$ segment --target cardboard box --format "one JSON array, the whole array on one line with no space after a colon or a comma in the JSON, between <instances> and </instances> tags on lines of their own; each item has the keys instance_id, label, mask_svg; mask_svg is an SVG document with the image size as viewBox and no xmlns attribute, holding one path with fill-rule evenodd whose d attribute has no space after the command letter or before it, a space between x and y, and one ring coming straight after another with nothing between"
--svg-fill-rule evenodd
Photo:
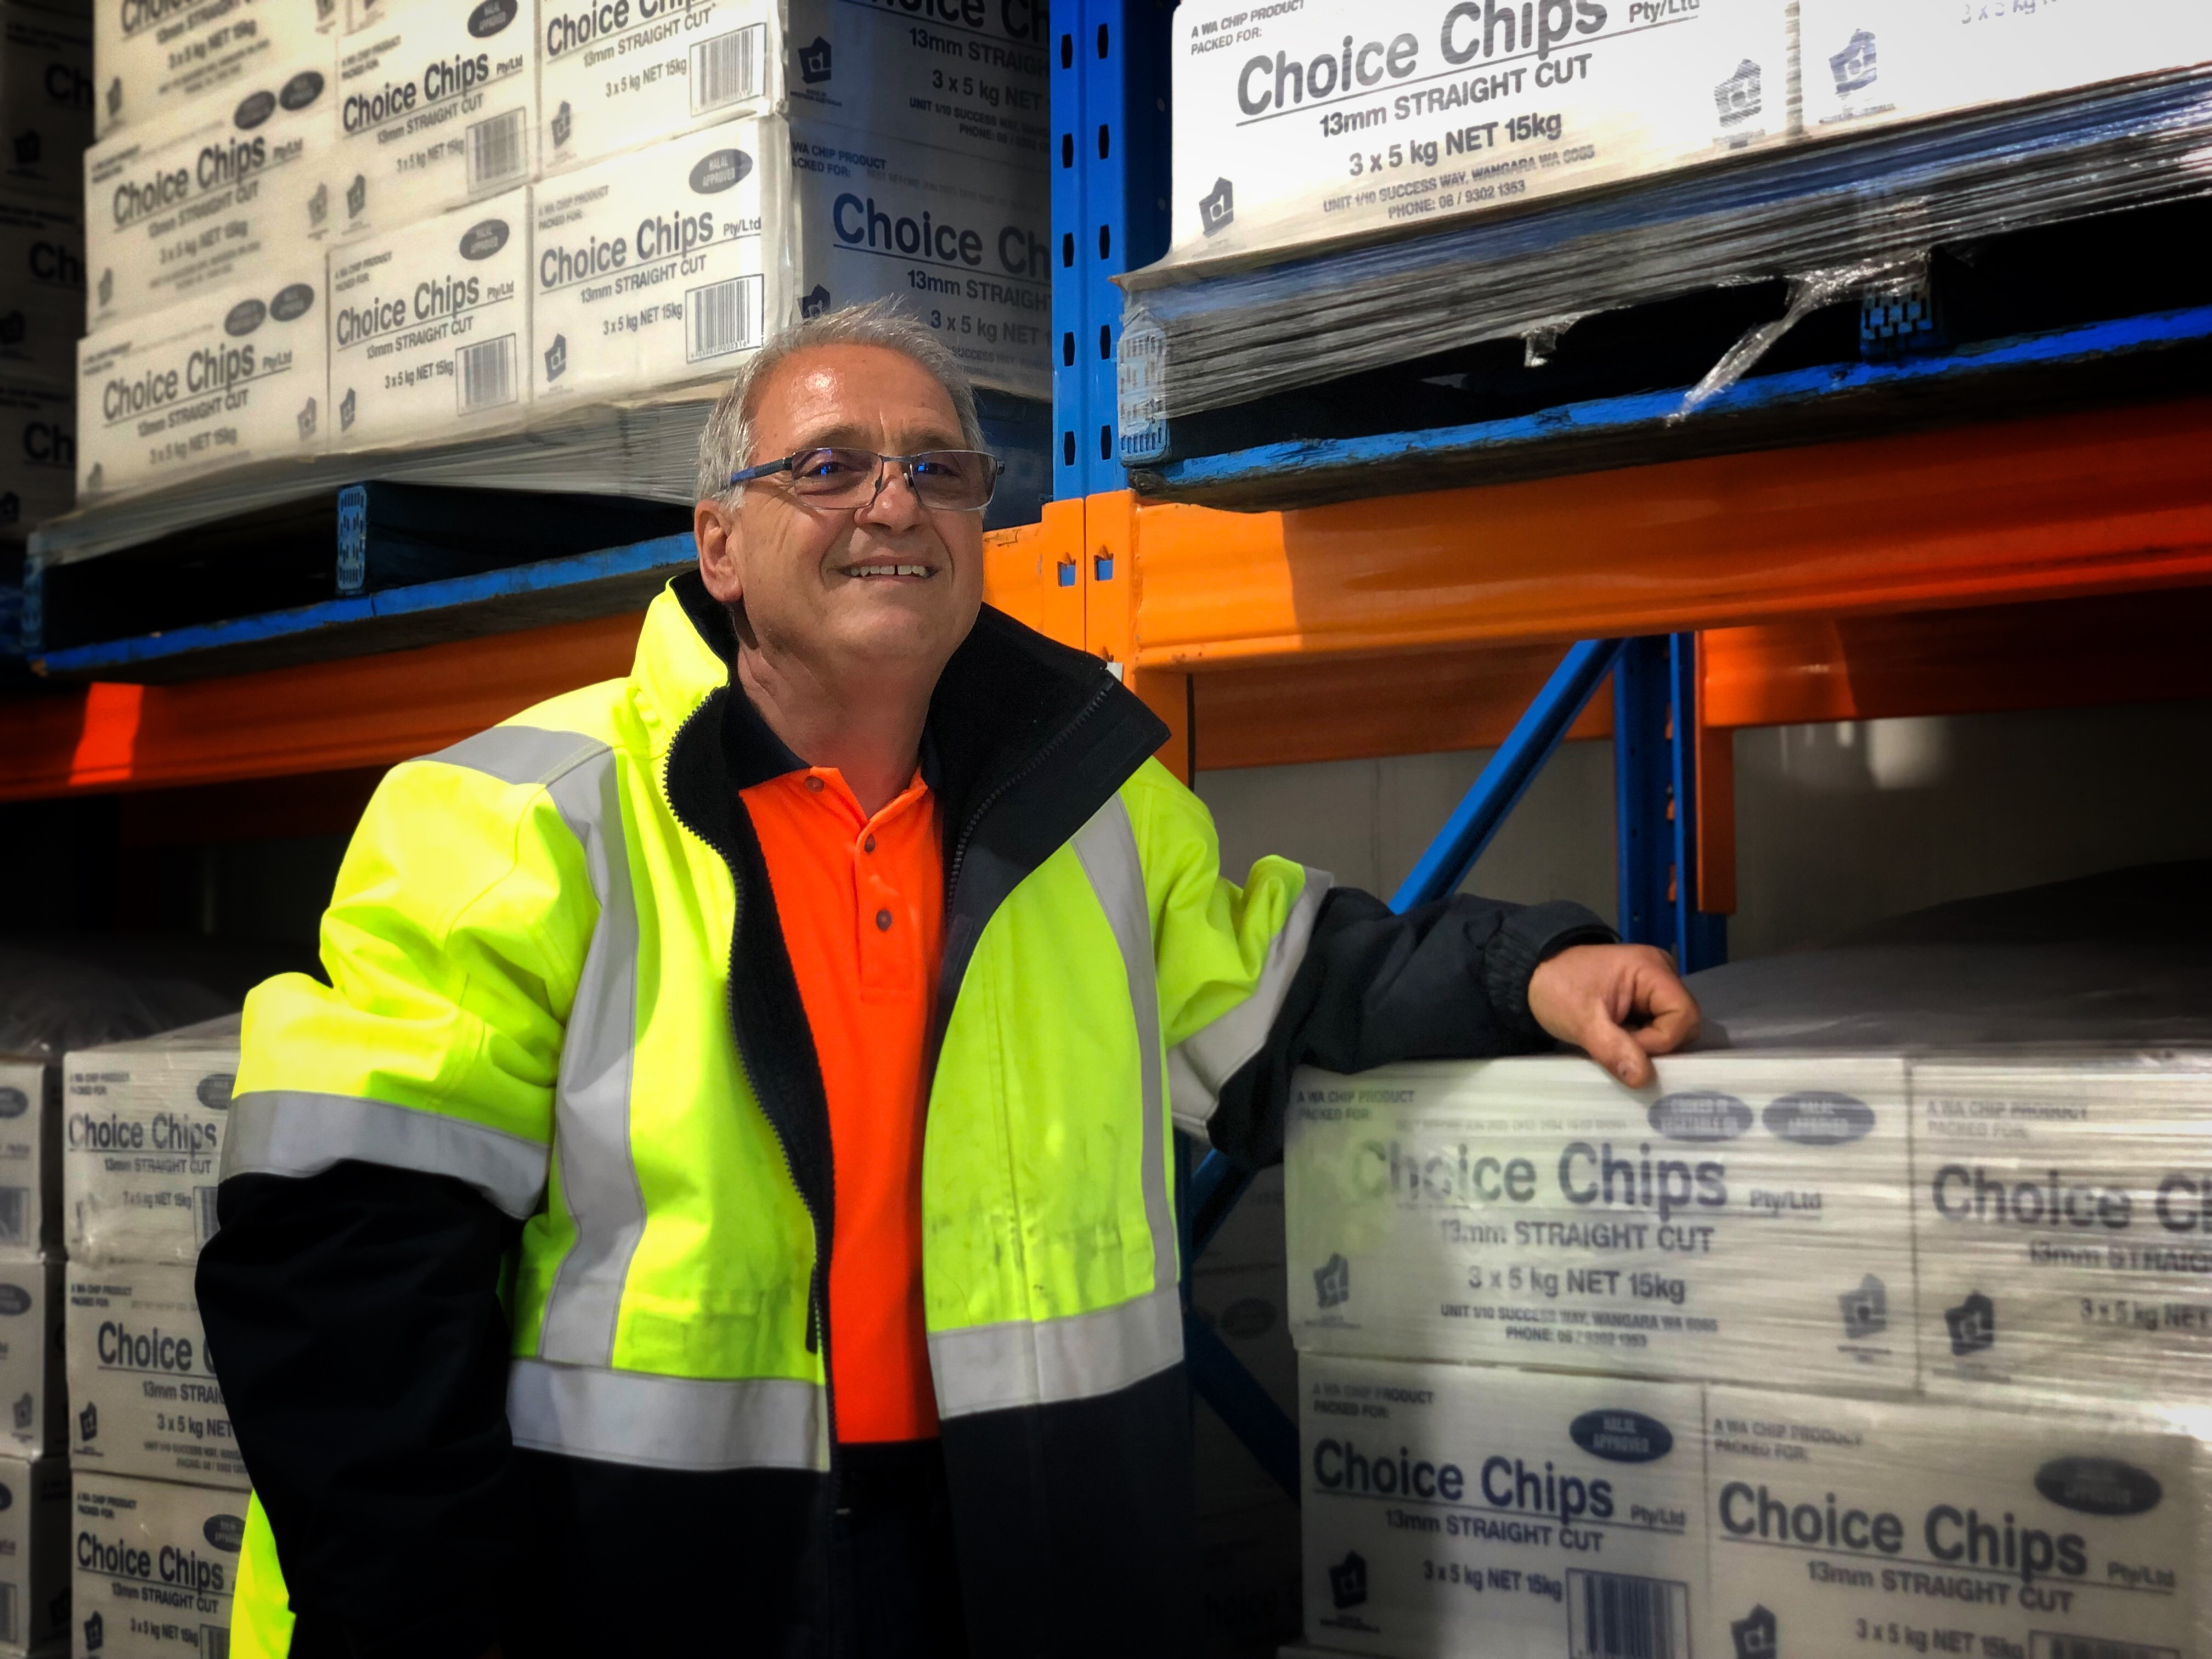
<instances>
[{"instance_id":1,"label":"cardboard box","mask_svg":"<svg viewBox=\"0 0 2212 1659\"><path fill-rule=\"evenodd\" d=\"M539 15L541 155L545 173L564 171L743 113L785 113L866 131L882 144L911 143L1000 160L1027 159L1042 173L1048 146L1048 20L1045 5L1024 0L956 0L927 9L807 0L543 0Z\"/></svg>"},{"instance_id":2,"label":"cardboard box","mask_svg":"<svg viewBox=\"0 0 2212 1659\"><path fill-rule=\"evenodd\" d=\"M73 201L81 191L82 155L94 136L91 28L81 18L0 3L0 189Z\"/></svg>"},{"instance_id":3,"label":"cardboard box","mask_svg":"<svg viewBox=\"0 0 2212 1659\"><path fill-rule=\"evenodd\" d=\"M203 290L177 305L118 323L79 343L78 502L82 504L258 461L319 454L328 445L325 273L321 252L313 249L259 262L253 275L234 284Z\"/></svg>"},{"instance_id":4,"label":"cardboard box","mask_svg":"<svg viewBox=\"0 0 2212 1659\"><path fill-rule=\"evenodd\" d=\"M220 95L131 128L94 147L86 156L87 252L92 276L85 325L92 332L181 301L204 289L238 283L272 260L289 259L331 232L337 98L333 46L319 37L319 52L286 62L267 62L264 74L236 81Z\"/></svg>"},{"instance_id":5,"label":"cardboard box","mask_svg":"<svg viewBox=\"0 0 2212 1659\"><path fill-rule=\"evenodd\" d=\"M1289 1416L1295 1417L1298 1396L1296 1353L1290 1342L1285 1316L1283 1270L1279 1267L1194 1275L1190 1282L1192 1310ZM1201 1403L1194 1414L1197 1512L1202 1516L1221 1515L1287 1498L1212 1408Z\"/></svg>"},{"instance_id":6,"label":"cardboard box","mask_svg":"<svg viewBox=\"0 0 2212 1659\"><path fill-rule=\"evenodd\" d=\"M246 1489L248 1482L219 1385L215 1378L194 1291L193 1267L115 1262L104 1267L73 1263L64 1278L70 1459L77 1469Z\"/></svg>"},{"instance_id":7,"label":"cardboard box","mask_svg":"<svg viewBox=\"0 0 2212 1659\"><path fill-rule=\"evenodd\" d=\"M60 1243L59 1071L40 1060L0 1057L0 1260L36 1260L49 1250L58 1254Z\"/></svg>"},{"instance_id":8,"label":"cardboard box","mask_svg":"<svg viewBox=\"0 0 2212 1659\"><path fill-rule=\"evenodd\" d=\"M245 1495L237 1492L80 1471L73 1474L70 1554L73 1568L72 1653L81 1659L210 1659L227 1653L230 1613L244 1531Z\"/></svg>"},{"instance_id":9,"label":"cardboard box","mask_svg":"<svg viewBox=\"0 0 2212 1659\"><path fill-rule=\"evenodd\" d=\"M0 1449L27 1457L62 1446L65 1407L61 1263L35 1261L0 1261Z\"/></svg>"},{"instance_id":10,"label":"cardboard box","mask_svg":"<svg viewBox=\"0 0 2212 1659\"><path fill-rule=\"evenodd\" d=\"M331 254L331 404L338 424L332 441L342 447L431 443L518 426L526 412L529 394L531 191L525 188L399 231L350 243Z\"/></svg>"},{"instance_id":11,"label":"cardboard box","mask_svg":"<svg viewBox=\"0 0 2212 1659\"><path fill-rule=\"evenodd\" d=\"M1913 1062L1916 1177L1914 1224L1919 1274L1923 1388L1931 1395L1963 1399L2086 1395L2100 1401L2205 1400L2212 1358L2212 1181L2203 1151L2212 1121L2212 1055L2146 1055Z\"/></svg>"},{"instance_id":12,"label":"cardboard box","mask_svg":"<svg viewBox=\"0 0 2212 1659\"><path fill-rule=\"evenodd\" d=\"M1285 1162L1292 1333L1303 1353L1373 1353L1854 1391L1909 1391L1915 1384L1915 1308L1905 1066L1897 1059L1760 1054L1668 1057L1651 1087L1632 1092L1578 1055L1392 1066L1350 1078L1304 1073L1293 1086Z\"/></svg>"},{"instance_id":13,"label":"cardboard box","mask_svg":"<svg viewBox=\"0 0 2212 1659\"><path fill-rule=\"evenodd\" d=\"M1188 0L1174 16L1172 258L1285 252L1348 237L1419 228L1577 190L1637 179L1776 142L1788 136L1790 38L1784 0L1704 0L1698 4L1624 3L1624 0L1389 0L1360 9Z\"/></svg>"},{"instance_id":14,"label":"cardboard box","mask_svg":"<svg viewBox=\"0 0 2212 1659\"><path fill-rule=\"evenodd\" d=\"M2077 0L2033 0L1947 8L1914 0L1799 0L1799 33L1805 132L1811 137L2033 97L2212 60L2212 10L2191 3L2080 4Z\"/></svg>"},{"instance_id":15,"label":"cardboard box","mask_svg":"<svg viewBox=\"0 0 2212 1659\"><path fill-rule=\"evenodd\" d=\"M216 1229L222 1146L238 1060L239 1019L233 1016L156 1036L72 1053L65 1061L64 1187L69 1253L74 1264L129 1261L191 1263Z\"/></svg>"},{"instance_id":16,"label":"cardboard box","mask_svg":"<svg viewBox=\"0 0 2212 1659\"><path fill-rule=\"evenodd\" d=\"M74 390L0 380L0 541L21 542L36 526L70 509L74 503L76 453Z\"/></svg>"},{"instance_id":17,"label":"cardboard box","mask_svg":"<svg viewBox=\"0 0 2212 1659\"><path fill-rule=\"evenodd\" d=\"M176 118L186 108L204 111L237 101L257 82L267 82L272 65L292 63L327 47L339 21L338 0L94 0L94 36L98 76L97 134L103 138L121 129Z\"/></svg>"},{"instance_id":18,"label":"cardboard box","mask_svg":"<svg viewBox=\"0 0 2212 1659\"><path fill-rule=\"evenodd\" d=\"M0 1656L15 1659L65 1640L70 1602L69 1566L70 1486L67 1466L58 1461L32 1462L0 1455Z\"/></svg>"},{"instance_id":19,"label":"cardboard box","mask_svg":"<svg viewBox=\"0 0 2212 1659\"><path fill-rule=\"evenodd\" d=\"M1048 396L1048 208L1043 185L1025 169L906 145L892 149L838 129L750 116L614 159L540 185L536 194L533 399L542 404L721 380L771 331L805 315L889 295L901 295L938 332L978 384L1032 396Z\"/></svg>"},{"instance_id":20,"label":"cardboard box","mask_svg":"<svg viewBox=\"0 0 2212 1659\"><path fill-rule=\"evenodd\" d=\"M387 232L529 182L533 174L537 120L537 58L530 11L519 0L398 0L386 15L345 39L341 46L338 172L343 199L341 233L344 238Z\"/></svg>"},{"instance_id":21,"label":"cardboard box","mask_svg":"<svg viewBox=\"0 0 2212 1659\"><path fill-rule=\"evenodd\" d=\"M2050 1416L1765 1394L1710 1388L1706 1531L1711 1540L1712 1592L1696 1653L1840 1656L1870 1650L2057 1659L2137 1659L2203 1653L2204 1495L2197 1443L2178 1432Z\"/></svg>"},{"instance_id":22,"label":"cardboard box","mask_svg":"<svg viewBox=\"0 0 2212 1659\"><path fill-rule=\"evenodd\" d=\"M85 247L82 217L73 204L51 198L9 192L0 196L0 378L64 388L74 387L74 340L82 325L85 300Z\"/></svg>"},{"instance_id":23,"label":"cardboard box","mask_svg":"<svg viewBox=\"0 0 2212 1659\"><path fill-rule=\"evenodd\" d=\"M1318 1646L1395 1658L1480 1653L1486 1659L1566 1659L1566 1656L1688 1654L1701 1620L1707 1564L1702 1388L1455 1365L1301 1356L1306 1638ZM1608 1648L1593 1632L1610 1629L1618 1638Z\"/></svg>"}]
</instances>

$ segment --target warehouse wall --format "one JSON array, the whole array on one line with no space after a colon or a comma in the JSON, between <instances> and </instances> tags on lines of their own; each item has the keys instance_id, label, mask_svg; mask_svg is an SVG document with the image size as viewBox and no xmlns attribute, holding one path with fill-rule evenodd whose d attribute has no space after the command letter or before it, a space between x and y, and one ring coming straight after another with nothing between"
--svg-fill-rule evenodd
<instances>
[{"instance_id":1,"label":"warehouse wall","mask_svg":"<svg viewBox=\"0 0 2212 1659\"><path fill-rule=\"evenodd\" d=\"M1730 926L1730 955L1740 958L1802 947L1868 921L1937 902L2138 863L2212 855L2212 767L2204 763L2212 702L2179 703L1765 728L1736 734L1740 908ZM1224 867L1240 874L1258 854L1279 851L1387 896L1489 757L1486 750L1201 774L1198 787L1221 829ZM1517 901L1576 897L1610 918L1615 911L1611 744L1590 741L1562 747L1474 871L1470 889Z\"/></svg>"}]
</instances>

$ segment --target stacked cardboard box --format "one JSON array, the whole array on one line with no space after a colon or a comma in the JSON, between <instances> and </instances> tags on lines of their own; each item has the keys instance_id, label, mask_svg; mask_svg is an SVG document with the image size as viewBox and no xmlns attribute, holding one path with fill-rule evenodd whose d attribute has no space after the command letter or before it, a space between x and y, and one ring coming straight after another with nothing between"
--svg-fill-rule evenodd
<instances>
[{"instance_id":1,"label":"stacked cardboard box","mask_svg":"<svg viewBox=\"0 0 2212 1659\"><path fill-rule=\"evenodd\" d=\"M202 1659L225 1651L247 1500L246 1479L209 1356L192 1289L193 1261L216 1225L215 1197L239 1043L235 1017L156 1037L73 1053L66 1061L63 1182L69 1260L64 1275L74 1604L70 1620L75 1653L88 1659Z\"/></svg>"},{"instance_id":2,"label":"stacked cardboard box","mask_svg":"<svg viewBox=\"0 0 2212 1659\"><path fill-rule=\"evenodd\" d=\"M0 1656L21 1656L60 1643L68 1621L70 1589L66 1535L69 1470L60 1455L67 1412L63 1375L58 1172L58 1078L54 1067L37 1059L0 1057Z\"/></svg>"},{"instance_id":3,"label":"stacked cardboard box","mask_svg":"<svg viewBox=\"0 0 2212 1659\"><path fill-rule=\"evenodd\" d=\"M1293 1333L1299 1345L1307 1637L1316 1648L1419 1659L1447 1653L1538 1659L1848 1653L1871 1641L1913 1650L2065 1658L2212 1654L2203 1432L2212 1423L2212 1253L2203 1247L2201 1138L2212 1121L2212 1059L2172 1054L1826 1055L1756 1052L1662 1060L1656 1086L1632 1093L1582 1060L1561 1057L1303 1077L1294 1094L1286 1176Z\"/></svg>"},{"instance_id":4,"label":"stacked cardboard box","mask_svg":"<svg viewBox=\"0 0 2212 1659\"><path fill-rule=\"evenodd\" d=\"M108 89L102 141L87 158L91 290L74 386L93 417L76 454L78 501L93 503L240 466L351 450L453 443L603 402L714 386L778 326L809 313L879 296L901 295L987 387L1038 399L1049 396L1045 19L1041 6L967 7L926 27L829 0L708 0L673 9L646 0L354 0L342 21L334 0L248 0L246 22L192 38L202 72L170 75L143 52L144 0L103 0L97 80Z\"/></svg>"}]
</instances>

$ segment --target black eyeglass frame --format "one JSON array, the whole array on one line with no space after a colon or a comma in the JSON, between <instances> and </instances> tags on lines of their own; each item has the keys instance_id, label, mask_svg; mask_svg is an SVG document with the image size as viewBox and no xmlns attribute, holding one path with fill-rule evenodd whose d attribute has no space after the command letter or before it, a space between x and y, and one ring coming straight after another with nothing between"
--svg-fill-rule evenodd
<instances>
[{"instance_id":1,"label":"black eyeglass frame","mask_svg":"<svg viewBox=\"0 0 2212 1659\"><path fill-rule=\"evenodd\" d=\"M983 450L944 448L905 454L884 454L853 446L813 446L776 460L759 464L732 473L726 482L729 488L786 471L796 471L799 463L810 456L833 453L873 457L877 464L875 488L866 500L834 507L830 510L857 511L873 504L888 482L890 465L896 465L909 489L927 510L981 512L988 508L994 496L996 487L1006 471L1006 463ZM933 456L951 454L980 456L989 467L983 500L970 507L933 507L924 499L913 475L914 465ZM802 499L809 499L804 491L793 491Z\"/></svg>"}]
</instances>

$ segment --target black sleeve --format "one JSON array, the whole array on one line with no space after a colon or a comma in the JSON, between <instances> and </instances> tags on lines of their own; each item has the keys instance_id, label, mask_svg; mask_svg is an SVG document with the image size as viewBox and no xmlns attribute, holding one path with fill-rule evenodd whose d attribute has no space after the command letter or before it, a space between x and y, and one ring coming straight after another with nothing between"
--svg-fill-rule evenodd
<instances>
[{"instance_id":1,"label":"black sleeve","mask_svg":"<svg viewBox=\"0 0 2212 1659\"><path fill-rule=\"evenodd\" d=\"M244 1174L222 1184L218 1231L200 1255L196 1285L212 1358L250 1476L270 1522L298 1624L292 1651L371 1659L476 1659L499 1638L501 1593L518 1547L511 1443L504 1404L509 1329L499 1291L516 1225L470 1188L442 1177L348 1162L307 1179Z\"/></svg>"},{"instance_id":2,"label":"black sleeve","mask_svg":"<svg viewBox=\"0 0 2212 1659\"><path fill-rule=\"evenodd\" d=\"M1406 1060L1486 1057L1540 1051L1550 1041L1528 1012L1528 983L1540 962L1572 945L1613 942L1617 936L1596 915L1576 903L1559 902L1523 907L1462 895L1397 915L1371 894L1336 888L1324 900L1304 958L1261 1049L1224 1085L1208 1130L1214 1147L1253 1167L1279 1161L1291 1074L1303 1064L1346 1073Z\"/></svg>"}]
</instances>

